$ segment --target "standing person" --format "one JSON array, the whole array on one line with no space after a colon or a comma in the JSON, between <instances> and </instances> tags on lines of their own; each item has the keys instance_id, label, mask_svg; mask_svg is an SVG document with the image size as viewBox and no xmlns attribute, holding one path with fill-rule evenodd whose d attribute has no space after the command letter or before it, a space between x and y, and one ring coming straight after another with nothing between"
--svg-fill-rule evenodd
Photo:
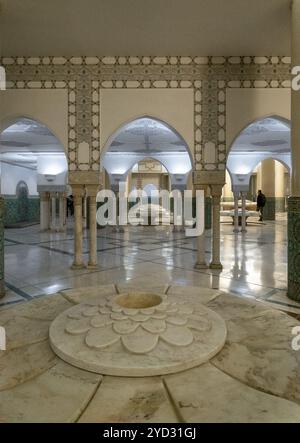
<instances>
[{"instance_id":1,"label":"standing person","mask_svg":"<svg viewBox=\"0 0 300 443\"><path fill-rule=\"evenodd\" d=\"M67 216L69 216L69 213L72 217L74 214L74 206L73 195L71 195L67 197Z\"/></svg>"},{"instance_id":2,"label":"standing person","mask_svg":"<svg viewBox=\"0 0 300 443\"><path fill-rule=\"evenodd\" d=\"M263 212L266 202L266 198L264 194L263 194L261 190L258 191L257 202L257 211L261 212L260 213L260 216L259 221L263 221Z\"/></svg>"}]
</instances>

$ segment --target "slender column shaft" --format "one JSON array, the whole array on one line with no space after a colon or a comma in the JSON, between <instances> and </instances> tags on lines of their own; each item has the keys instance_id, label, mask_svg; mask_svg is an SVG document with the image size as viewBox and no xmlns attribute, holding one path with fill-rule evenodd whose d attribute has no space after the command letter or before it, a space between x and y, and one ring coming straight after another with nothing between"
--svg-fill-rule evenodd
<instances>
[{"instance_id":1,"label":"slender column shaft","mask_svg":"<svg viewBox=\"0 0 300 443\"><path fill-rule=\"evenodd\" d=\"M50 213L49 208L50 210L49 201L50 197L48 192L41 192L40 195L40 227L41 231L45 231L49 230L50 226Z\"/></svg>"},{"instance_id":2,"label":"slender column shaft","mask_svg":"<svg viewBox=\"0 0 300 443\"><path fill-rule=\"evenodd\" d=\"M195 265L195 269L204 269L208 268L206 261L205 252L205 241L206 237L205 232L205 228L204 231L202 235L198 236L197 241L197 261ZM200 187L202 188L197 188L204 191L206 196L207 187ZM203 211L205 211L205 208L203 208Z\"/></svg>"},{"instance_id":3,"label":"slender column shaft","mask_svg":"<svg viewBox=\"0 0 300 443\"><path fill-rule=\"evenodd\" d=\"M64 200L64 196L61 192L59 195L59 230L62 231L64 230L64 208L65 204Z\"/></svg>"},{"instance_id":4,"label":"slender column shaft","mask_svg":"<svg viewBox=\"0 0 300 443\"><path fill-rule=\"evenodd\" d=\"M54 195L52 192L51 197L51 228L52 230L56 230L56 196L55 192Z\"/></svg>"},{"instance_id":5,"label":"slender column shaft","mask_svg":"<svg viewBox=\"0 0 300 443\"><path fill-rule=\"evenodd\" d=\"M238 222L239 214L239 208L238 204L239 198L239 193L235 192L234 195L234 232L237 233L239 232L239 220Z\"/></svg>"},{"instance_id":6,"label":"slender column shaft","mask_svg":"<svg viewBox=\"0 0 300 443\"><path fill-rule=\"evenodd\" d=\"M246 225L246 193L244 192L242 192L242 227L241 231L243 232L247 232Z\"/></svg>"},{"instance_id":7,"label":"slender column shaft","mask_svg":"<svg viewBox=\"0 0 300 443\"><path fill-rule=\"evenodd\" d=\"M182 224L175 224L175 217L173 219L174 222L173 227L173 231L176 232L184 232L185 230L185 225L184 223L185 221L183 216L182 220ZM186 186L185 184L183 185L172 184L171 187L171 192L176 191L180 191L183 199L184 196L184 191L186 190ZM178 219L176 222L179 222ZM174 216L176 215L174 214L173 214Z\"/></svg>"},{"instance_id":8,"label":"slender column shaft","mask_svg":"<svg viewBox=\"0 0 300 443\"><path fill-rule=\"evenodd\" d=\"M85 195L83 199L83 228L86 228L87 226L87 196Z\"/></svg>"},{"instance_id":9,"label":"slender column shaft","mask_svg":"<svg viewBox=\"0 0 300 443\"><path fill-rule=\"evenodd\" d=\"M275 193L275 161L272 159L267 159L262 162L261 167L262 178L261 181L261 187L262 191L266 196L267 200L263 212L263 220L275 220L276 216Z\"/></svg>"},{"instance_id":10,"label":"slender column shaft","mask_svg":"<svg viewBox=\"0 0 300 443\"><path fill-rule=\"evenodd\" d=\"M213 221L212 244L212 260L210 266L211 269L218 269L222 270L222 265L220 259L220 207L222 191L222 185L214 185L210 187L212 191L213 215Z\"/></svg>"},{"instance_id":11,"label":"slender column shaft","mask_svg":"<svg viewBox=\"0 0 300 443\"><path fill-rule=\"evenodd\" d=\"M48 223L49 229L50 231L52 223L51 220L52 204L51 194L49 193L48 203L47 207L48 206L47 212L48 218Z\"/></svg>"},{"instance_id":12,"label":"slender column shaft","mask_svg":"<svg viewBox=\"0 0 300 443\"><path fill-rule=\"evenodd\" d=\"M63 194L64 208L63 216L64 218L64 222L63 220L64 227L66 227L67 221L67 195L65 194Z\"/></svg>"},{"instance_id":13,"label":"slender column shaft","mask_svg":"<svg viewBox=\"0 0 300 443\"><path fill-rule=\"evenodd\" d=\"M80 269L84 267L82 256L82 246L83 242L82 237L83 226L82 213L82 201L83 197L84 189L82 185L74 185L73 188L74 210L74 219L75 224L74 229L74 261L71 269Z\"/></svg>"},{"instance_id":14,"label":"slender column shaft","mask_svg":"<svg viewBox=\"0 0 300 443\"><path fill-rule=\"evenodd\" d=\"M89 259L88 268L95 268L97 265L97 224L96 219L97 203L96 199L98 190L98 185L94 186L90 185L91 186L87 186L87 192L89 197Z\"/></svg>"}]
</instances>

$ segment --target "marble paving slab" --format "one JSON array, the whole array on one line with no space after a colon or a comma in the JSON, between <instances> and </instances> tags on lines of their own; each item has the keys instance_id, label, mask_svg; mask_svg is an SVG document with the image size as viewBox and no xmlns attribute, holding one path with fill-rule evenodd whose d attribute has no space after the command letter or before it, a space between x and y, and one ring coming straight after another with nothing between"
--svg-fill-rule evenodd
<instances>
[{"instance_id":1,"label":"marble paving slab","mask_svg":"<svg viewBox=\"0 0 300 443\"><path fill-rule=\"evenodd\" d=\"M178 421L174 410L167 397L162 381L158 377L152 378L139 378L135 379L129 378L119 378L106 376L92 401L79 420L79 423L173 423Z\"/></svg>"},{"instance_id":2,"label":"marble paving slab","mask_svg":"<svg viewBox=\"0 0 300 443\"><path fill-rule=\"evenodd\" d=\"M66 423L75 422L80 416L98 388L102 380L101 376L77 369L60 361L57 364L34 379L18 385L12 389L0 392L0 422L19 423L55 423L62 422Z\"/></svg>"},{"instance_id":3,"label":"marble paving slab","mask_svg":"<svg viewBox=\"0 0 300 443\"><path fill-rule=\"evenodd\" d=\"M170 396L174 402L179 415L184 422L193 423L215 423L279 423L281 422L298 423L300 419L300 406L296 404L251 388L232 378L208 363L199 367L186 372L169 376L165 376L164 380Z\"/></svg>"},{"instance_id":4,"label":"marble paving slab","mask_svg":"<svg viewBox=\"0 0 300 443\"><path fill-rule=\"evenodd\" d=\"M57 357L52 351L47 340L42 342L7 351L2 351L0 355L0 391L10 389L26 381L34 378L53 366L54 366L57 361Z\"/></svg>"},{"instance_id":5,"label":"marble paving slab","mask_svg":"<svg viewBox=\"0 0 300 443\"><path fill-rule=\"evenodd\" d=\"M269 310L251 318L234 316L227 321L227 340L225 346L217 356L211 360L211 363L224 372L252 387L283 398L300 403L300 353L292 349L292 331L295 326L300 326L299 321L279 311Z\"/></svg>"},{"instance_id":6,"label":"marble paving slab","mask_svg":"<svg viewBox=\"0 0 300 443\"><path fill-rule=\"evenodd\" d=\"M213 300L221 295L223 291L219 291L207 288L193 286L175 285L171 285L167 292L168 295L172 295L182 297L182 299L188 300L190 297L194 297L194 301L196 299L201 303L205 304Z\"/></svg>"},{"instance_id":7,"label":"marble paving slab","mask_svg":"<svg viewBox=\"0 0 300 443\"><path fill-rule=\"evenodd\" d=\"M109 285L93 286L89 286L82 288L78 288L61 291L61 295L72 304L77 304L81 303L85 301L89 298L100 296L105 296L113 294L116 294L116 287L113 283Z\"/></svg>"}]
</instances>

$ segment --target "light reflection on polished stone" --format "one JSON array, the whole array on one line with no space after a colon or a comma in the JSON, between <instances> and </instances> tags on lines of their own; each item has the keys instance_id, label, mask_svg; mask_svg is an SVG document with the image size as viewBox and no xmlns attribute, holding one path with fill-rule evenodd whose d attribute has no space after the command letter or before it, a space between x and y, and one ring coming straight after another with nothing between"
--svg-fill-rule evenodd
<instances>
[{"instance_id":1,"label":"light reflection on polished stone","mask_svg":"<svg viewBox=\"0 0 300 443\"><path fill-rule=\"evenodd\" d=\"M167 227L130 227L125 229L123 233L115 233L111 228L99 229L97 243L99 269L95 271L84 269L75 272L69 269L73 256L73 238L71 226L65 233L40 233L38 226L7 230L5 251L6 269L6 281L9 286L8 294L0 303L6 303L24 300L24 294L31 298L44 293L50 294L66 288L115 283L124 283L132 286L139 285L146 287L174 284L202 286L230 291L244 297L253 297L273 304L280 309L300 310L300 304L286 300L285 294L287 283L287 239L285 218L281 217L278 221L257 225L248 225L248 233L235 235L232 231L232 225L225 223L221 225L221 257L224 271L208 270L195 270L194 265L197 258L197 247L195 238L186 238L183 232L175 232ZM88 260L88 235L85 231L83 240L84 260ZM208 230L206 241L207 261L210 261L210 233Z\"/></svg>"}]
</instances>

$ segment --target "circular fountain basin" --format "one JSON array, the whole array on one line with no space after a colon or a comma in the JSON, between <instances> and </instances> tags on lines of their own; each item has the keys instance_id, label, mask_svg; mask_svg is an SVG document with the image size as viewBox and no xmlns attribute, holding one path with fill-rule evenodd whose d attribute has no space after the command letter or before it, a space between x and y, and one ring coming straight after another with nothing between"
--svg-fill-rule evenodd
<instances>
[{"instance_id":1,"label":"circular fountain basin","mask_svg":"<svg viewBox=\"0 0 300 443\"><path fill-rule=\"evenodd\" d=\"M62 359L79 368L105 375L138 377L160 375L174 373L195 367L208 361L221 350L225 343L226 337L226 326L224 320L215 312L200 303L193 301L180 301L166 295L142 292L131 292L125 294L95 297L73 307L60 314L52 323L50 329L50 343L55 353Z\"/></svg>"}]
</instances>

